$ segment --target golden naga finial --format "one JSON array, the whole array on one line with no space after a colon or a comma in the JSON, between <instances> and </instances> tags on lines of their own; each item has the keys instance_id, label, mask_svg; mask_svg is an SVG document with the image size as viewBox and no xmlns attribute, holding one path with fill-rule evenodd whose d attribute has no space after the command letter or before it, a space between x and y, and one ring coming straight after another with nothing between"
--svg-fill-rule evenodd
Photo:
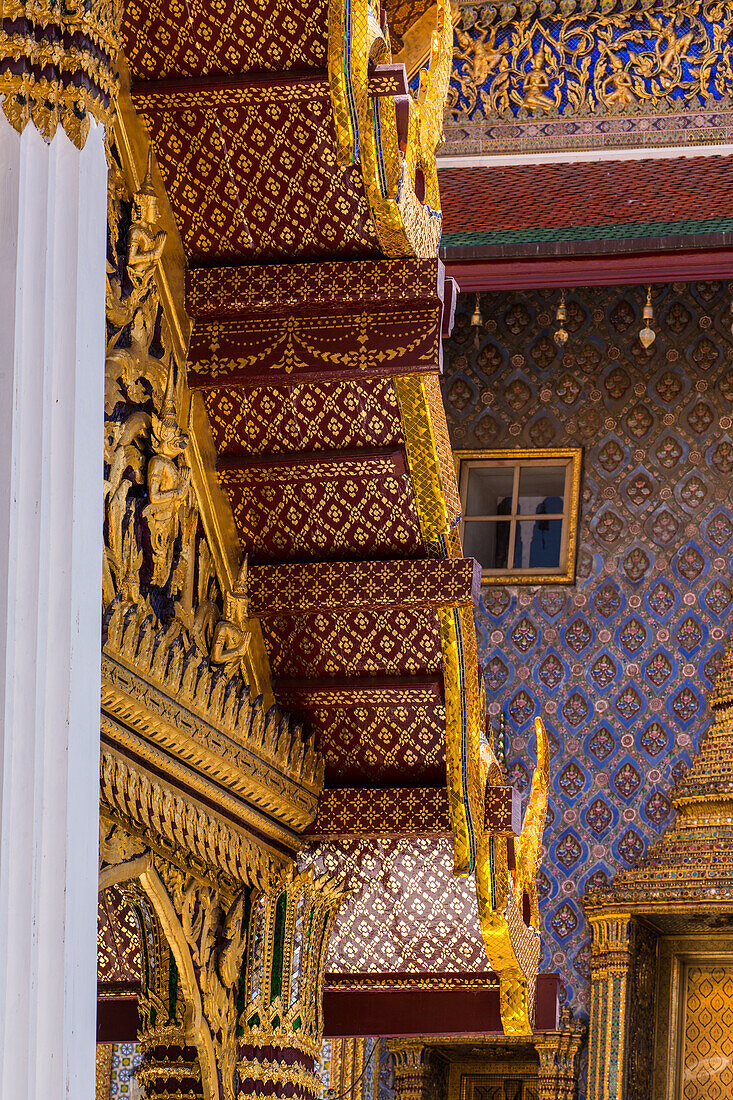
<instances>
[{"instance_id":1,"label":"golden naga finial","mask_svg":"<svg viewBox=\"0 0 733 1100\"><path fill-rule=\"evenodd\" d=\"M337 0L329 0L329 81L336 130L339 164L359 164L381 248L387 256L435 257L438 253L442 223L435 151L442 138L444 113L453 56L453 28L449 0L437 0L436 28L432 35L430 66L421 73L419 94L370 95L370 62L392 62L388 31L370 31L369 0L357 0L346 8Z\"/></svg>"},{"instance_id":2,"label":"golden naga finial","mask_svg":"<svg viewBox=\"0 0 733 1100\"><path fill-rule=\"evenodd\" d=\"M480 925L488 959L500 981L500 1001L502 1025L506 1035L531 1035L533 1030L536 982L541 948L536 878L541 862L542 840L547 812L549 783L549 749L546 731L542 718L536 718L537 762L532 781L529 800L520 835L515 837L507 830L498 831L488 823L480 845L476 870L476 887ZM490 757L487 773L487 796L493 788L505 788L501 770L490 746L483 749Z\"/></svg>"}]
</instances>

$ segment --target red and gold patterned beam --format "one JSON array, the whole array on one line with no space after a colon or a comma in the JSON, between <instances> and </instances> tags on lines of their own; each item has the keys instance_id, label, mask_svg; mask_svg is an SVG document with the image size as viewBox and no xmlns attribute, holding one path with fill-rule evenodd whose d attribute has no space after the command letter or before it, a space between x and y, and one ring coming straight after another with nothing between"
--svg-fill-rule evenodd
<instances>
[{"instance_id":1,"label":"red and gold patterned beam","mask_svg":"<svg viewBox=\"0 0 733 1100\"><path fill-rule=\"evenodd\" d=\"M405 259L260 265L231 268L192 268L186 276L186 309L195 322L189 354L189 385L194 388L228 384L240 386L298 383L440 372L442 368L441 332L451 316L452 282L445 314L445 273L440 260Z\"/></svg>"},{"instance_id":2,"label":"red and gold patterned beam","mask_svg":"<svg viewBox=\"0 0 733 1100\"><path fill-rule=\"evenodd\" d=\"M481 567L474 559L424 559L413 561L320 562L253 566L249 574L250 612L259 617L279 614L298 615L316 612L353 612L361 610L456 607L470 607L476 604L480 595Z\"/></svg>"},{"instance_id":3,"label":"red and gold patterned beam","mask_svg":"<svg viewBox=\"0 0 733 1100\"><path fill-rule=\"evenodd\" d=\"M443 683L440 677L428 678L407 676L403 677L364 677L349 679L298 680L287 678L275 680L274 685L278 699L283 701L284 706L297 710L306 707L333 706L363 708L373 707L409 709L415 707L441 705L443 701Z\"/></svg>"}]
</instances>

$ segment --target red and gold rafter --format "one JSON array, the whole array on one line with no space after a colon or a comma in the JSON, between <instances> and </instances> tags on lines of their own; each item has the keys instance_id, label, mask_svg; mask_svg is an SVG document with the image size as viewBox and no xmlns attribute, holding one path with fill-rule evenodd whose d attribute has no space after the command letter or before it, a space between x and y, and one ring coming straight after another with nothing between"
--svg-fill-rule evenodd
<instances>
[{"instance_id":1,"label":"red and gold rafter","mask_svg":"<svg viewBox=\"0 0 733 1100\"><path fill-rule=\"evenodd\" d=\"M378 247L359 175L352 167L335 172L335 151L329 101L309 84L259 84L226 88L208 86L158 94L150 90L133 91L133 102L154 141L160 170L189 258L194 262L216 258L228 262L246 260L285 260L296 255L309 259L358 256L375 252Z\"/></svg>"},{"instance_id":2,"label":"red and gold rafter","mask_svg":"<svg viewBox=\"0 0 733 1100\"><path fill-rule=\"evenodd\" d=\"M478 598L480 590L480 572L475 559L453 559L402 561L323 562L297 565L253 566L249 575L250 607L254 614L264 617L281 613L297 615L313 612L351 612L359 610L472 607Z\"/></svg>"},{"instance_id":3,"label":"red and gold rafter","mask_svg":"<svg viewBox=\"0 0 733 1100\"><path fill-rule=\"evenodd\" d=\"M323 448L330 450L349 450L359 447L394 447L403 444L403 433L399 422L397 401L392 380L387 378L362 378L357 381L338 380L318 383L299 383L281 387L263 386L242 388L226 387L206 388L203 394L217 449L221 456L246 452L251 455L290 453L300 449L311 453Z\"/></svg>"},{"instance_id":4,"label":"red and gold rafter","mask_svg":"<svg viewBox=\"0 0 733 1100\"><path fill-rule=\"evenodd\" d=\"M256 72L325 70L327 42L326 0L296 3L291 0L269 0L266 5L257 6L238 0L226 0L214 7L203 0L188 0L184 10L173 0L152 0L143 4L138 0L130 0L125 6L123 29L125 53L135 78L145 80Z\"/></svg>"},{"instance_id":5,"label":"red and gold rafter","mask_svg":"<svg viewBox=\"0 0 733 1100\"><path fill-rule=\"evenodd\" d=\"M407 479L397 473L393 462L388 458L356 459L324 465L319 470L315 464L249 469L229 469L220 471L220 481L229 497L244 546L256 561L305 561L388 556L412 557L420 554L422 547L411 487Z\"/></svg>"},{"instance_id":6,"label":"red and gold rafter","mask_svg":"<svg viewBox=\"0 0 733 1100\"><path fill-rule=\"evenodd\" d=\"M428 788L342 788L326 790L320 800L317 818L307 830L307 835L320 838L363 835L368 836L386 835L395 836L431 833L450 835L451 830L446 786Z\"/></svg>"}]
</instances>

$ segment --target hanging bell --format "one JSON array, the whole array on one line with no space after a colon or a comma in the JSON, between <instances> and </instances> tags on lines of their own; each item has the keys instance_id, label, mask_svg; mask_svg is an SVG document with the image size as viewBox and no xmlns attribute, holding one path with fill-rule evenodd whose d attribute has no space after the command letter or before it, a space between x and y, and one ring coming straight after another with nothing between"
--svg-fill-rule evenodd
<instances>
[{"instance_id":1,"label":"hanging bell","mask_svg":"<svg viewBox=\"0 0 733 1100\"><path fill-rule=\"evenodd\" d=\"M471 318L471 326L474 330L474 343L476 348L479 348L480 333L484 323L483 317L480 308L480 295L476 294L476 298L474 311Z\"/></svg>"},{"instance_id":2,"label":"hanging bell","mask_svg":"<svg viewBox=\"0 0 733 1100\"><path fill-rule=\"evenodd\" d=\"M563 347L567 342L569 335L564 326L567 316L567 311L565 303L565 291L563 290L560 304L557 309L556 314L556 320L560 323L560 327L554 334L554 339L558 347Z\"/></svg>"},{"instance_id":3,"label":"hanging bell","mask_svg":"<svg viewBox=\"0 0 733 1100\"><path fill-rule=\"evenodd\" d=\"M651 298L651 286L648 289L647 301L643 310L643 318L646 323L639 333L639 338L643 347L647 349L653 344L656 338L656 334L649 323L654 319L654 313Z\"/></svg>"}]
</instances>

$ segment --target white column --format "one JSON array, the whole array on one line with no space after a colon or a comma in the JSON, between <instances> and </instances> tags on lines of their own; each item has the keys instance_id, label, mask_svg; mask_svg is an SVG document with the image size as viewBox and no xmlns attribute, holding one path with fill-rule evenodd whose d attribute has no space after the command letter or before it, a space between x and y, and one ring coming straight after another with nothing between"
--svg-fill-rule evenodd
<instances>
[{"instance_id":1,"label":"white column","mask_svg":"<svg viewBox=\"0 0 733 1100\"><path fill-rule=\"evenodd\" d=\"M102 449L105 330L106 166L102 128L93 124L83 152L76 149L60 128L49 146L30 122L20 137L0 113L0 783L0 1097L7 1100L92 1100L94 1094L100 670Z\"/></svg>"}]
</instances>

